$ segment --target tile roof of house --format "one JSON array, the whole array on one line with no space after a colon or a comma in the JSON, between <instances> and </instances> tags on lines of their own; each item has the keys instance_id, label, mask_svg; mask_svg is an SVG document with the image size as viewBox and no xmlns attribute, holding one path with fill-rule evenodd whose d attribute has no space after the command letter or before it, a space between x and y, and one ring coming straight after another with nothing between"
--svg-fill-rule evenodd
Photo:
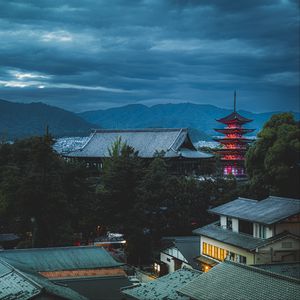
<instances>
[{"instance_id":1,"label":"tile roof of house","mask_svg":"<svg viewBox=\"0 0 300 300\"><path fill-rule=\"evenodd\" d=\"M268 271L282 275L292 277L299 279L300 279L300 262L279 262L281 263L263 264L256 264L255 267Z\"/></svg>"},{"instance_id":2,"label":"tile roof of house","mask_svg":"<svg viewBox=\"0 0 300 300\"><path fill-rule=\"evenodd\" d=\"M82 247L67 247L45 248L21 249L0 251L0 258L8 259L11 264L23 264L35 271L57 271L70 270L102 268L117 267L123 265L116 261L106 250L101 247L89 246L84 246Z\"/></svg>"},{"instance_id":3,"label":"tile roof of house","mask_svg":"<svg viewBox=\"0 0 300 300\"><path fill-rule=\"evenodd\" d=\"M262 244L263 240L259 238L255 238L249 235L235 232L232 231L227 229L223 229L222 227L218 226L218 222L216 222L207 225L203 227L193 230L194 235L195 234L202 235L216 240L219 241L245 249L250 250L254 249L260 245Z\"/></svg>"},{"instance_id":4,"label":"tile roof of house","mask_svg":"<svg viewBox=\"0 0 300 300\"><path fill-rule=\"evenodd\" d=\"M177 291L181 294L187 296L192 299L201 300L254 300L282 300L280 299L294 300L299 299L300 291L300 281L294 278L283 276L253 267L227 261L226 261L215 266L208 272L201 275Z\"/></svg>"},{"instance_id":5,"label":"tile roof of house","mask_svg":"<svg viewBox=\"0 0 300 300\"><path fill-rule=\"evenodd\" d=\"M292 216L300 213L300 199L295 199L280 197L271 196L260 201L250 199L240 198L214 208L207 210L211 213L222 215L259 223L268 225L273 224L280 221Z\"/></svg>"},{"instance_id":6,"label":"tile roof of house","mask_svg":"<svg viewBox=\"0 0 300 300\"><path fill-rule=\"evenodd\" d=\"M81 149L70 152L64 156L73 157L109 157L109 150L117 139L121 137L121 141L132 147L137 151L139 156L143 158L152 158L159 152L164 152L166 157L206 158L212 157L211 154L204 153L196 150L190 139L187 128L181 128L179 129L146 129L124 130L97 130L92 133L88 141Z\"/></svg>"},{"instance_id":7,"label":"tile roof of house","mask_svg":"<svg viewBox=\"0 0 300 300\"><path fill-rule=\"evenodd\" d=\"M66 287L61 286L56 284L36 273L30 271L26 272L23 270L21 271L15 268L3 260L0 260L0 299L11 300L24 300L36 298L39 295L44 293L56 296L60 299L77 300L88 300L76 292Z\"/></svg>"},{"instance_id":8,"label":"tile roof of house","mask_svg":"<svg viewBox=\"0 0 300 300\"><path fill-rule=\"evenodd\" d=\"M198 236L181 236L183 237L177 236L179 237L165 237L162 239L166 241L170 241L173 243L172 244L168 246L172 247L173 246L177 248L184 257L193 268L198 268L198 265L194 259L200 255L200 237Z\"/></svg>"},{"instance_id":9,"label":"tile roof of house","mask_svg":"<svg viewBox=\"0 0 300 300\"><path fill-rule=\"evenodd\" d=\"M3 242L15 241L20 239L21 238L17 235L12 233L7 233L5 234L0 234L0 243Z\"/></svg>"},{"instance_id":10,"label":"tile roof of house","mask_svg":"<svg viewBox=\"0 0 300 300\"><path fill-rule=\"evenodd\" d=\"M123 288L121 291L122 293L135 299L146 300L178 300L187 300L188 297L181 295L177 294L176 290L200 276L201 272L191 269L186 268L182 268L172 273L159 278L150 282L136 286Z\"/></svg>"}]
</instances>

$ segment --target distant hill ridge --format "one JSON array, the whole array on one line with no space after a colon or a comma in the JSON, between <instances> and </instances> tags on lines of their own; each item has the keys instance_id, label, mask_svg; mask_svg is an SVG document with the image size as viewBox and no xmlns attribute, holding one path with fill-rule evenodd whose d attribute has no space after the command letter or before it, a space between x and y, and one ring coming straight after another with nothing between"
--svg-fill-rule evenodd
<instances>
[{"instance_id":1,"label":"distant hill ridge","mask_svg":"<svg viewBox=\"0 0 300 300\"><path fill-rule=\"evenodd\" d=\"M88 135L91 129L95 127L95 126L86 121L74 113L52 106L40 102L27 104L11 102L3 100L0 100L0 138L9 140L18 138L22 138L37 135L43 135L48 124L51 133L55 136Z\"/></svg>"},{"instance_id":2,"label":"distant hill ridge","mask_svg":"<svg viewBox=\"0 0 300 300\"><path fill-rule=\"evenodd\" d=\"M45 134L45 127L48 125L51 133L56 137L69 136L85 136L90 134L92 128L115 129L161 128L180 128L185 127L190 129L191 135L194 142L201 140L210 140L212 135L218 135L213 129L223 126L215 120L229 114L231 110L221 108L211 105L187 103L173 104L160 104L149 107L139 104L135 104L103 110L88 111L76 114L72 112L39 102L30 103L30 104L10 102L5 100L0 100L0 138L13 139ZM263 125L273 114L279 112L270 112L257 114L245 111L239 111L243 116L255 120L247 126L256 129L256 132L261 129ZM300 119L300 113L295 113L297 119Z\"/></svg>"},{"instance_id":3,"label":"distant hill ridge","mask_svg":"<svg viewBox=\"0 0 300 300\"><path fill-rule=\"evenodd\" d=\"M77 114L87 121L99 125L103 128L136 128L159 127L175 128L186 127L196 130L201 135L208 136L217 135L213 128L221 128L222 124L218 123L216 119L223 117L231 113L233 110L220 108L212 105L187 103L182 103L178 104L160 104L149 107L140 104L136 104L102 110L88 111ZM253 119L253 122L249 123L247 127L256 129L255 133L257 133L262 127L265 122L274 114L280 112L253 113L248 111L238 110L239 113L248 118ZM295 113L296 118L300 119L300 113Z\"/></svg>"}]
</instances>

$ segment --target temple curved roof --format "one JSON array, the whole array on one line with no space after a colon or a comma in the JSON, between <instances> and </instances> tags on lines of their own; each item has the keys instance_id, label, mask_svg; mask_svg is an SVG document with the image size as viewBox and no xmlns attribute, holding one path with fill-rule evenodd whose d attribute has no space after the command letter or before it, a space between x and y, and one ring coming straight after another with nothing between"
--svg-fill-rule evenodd
<instances>
[{"instance_id":1,"label":"temple curved roof","mask_svg":"<svg viewBox=\"0 0 300 300\"><path fill-rule=\"evenodd\" d=\"M153 158L159 153L164 153L164 156L170 158L180 157L189 158L210 158L214 156L197 150L190 139L188 129L186 128L169 129L163 128L156 128L154 129L115 130L95 130L91 135L88 141L81 149L73 151L65 155L68 157L96 157L103 158L110 157L109 151L114 143L119 139L123 142L132 147L138 152L138 156L142 158Z\"/></svg>"}]
</instances>

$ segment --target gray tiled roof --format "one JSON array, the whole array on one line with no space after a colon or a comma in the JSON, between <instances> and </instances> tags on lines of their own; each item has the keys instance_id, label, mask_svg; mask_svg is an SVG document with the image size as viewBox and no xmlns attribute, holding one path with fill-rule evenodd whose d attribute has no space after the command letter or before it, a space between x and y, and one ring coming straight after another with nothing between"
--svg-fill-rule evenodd
<instances>
[{"instance_id":1,"label":"gray tiled roof","mask_svg":"<svg viewBox=\"0 0 300 300\"><path fill-rule=\"evenodd\" d=\"M137 286L129 287L121 289L122 293L136 299L145 300L179 300L186 300L189 298L182 295L178 295L176 291L178 289L184 285L190 282L201 275L201 272L190 269L184 268L176 271L170 274L164 276L157 279L141 285Z\"/></svg>"},{"instance_id":2,"label":"gray tiled roof","mask_svg":"<svg viewBox=\"0 0 300 300\"><path fill-rule=\"evenodd\" d=\"M54 295L59 297L59 299L80 300L86 300L86 298L80 295L76 292L70 289L56 284L43 277L36 273L28 273L19 270L13 267L3 260L0 260L0 299L11 300L25 300L34 298L39 295L45 292L48 294Z\"/></svg>"},{"instance_id":3,"label":"gray tiled roof","mask_svg":"<svg viewBox=\"0 0 300 300\"><path fill-rule=\"evenodd\" d=\"M221 228L221 227L217 225L219 223L217 222L214 223L210 224L200 228L193 230L194 235L195 234L202 235L216 240L219 241L245 249L250 250L254 249L263 243L264 240L263 240L259 238L255 238L249 235L244 234L231 231L231 230Z\"/></svg>"},{"instance_id":4,"label":"gray tiled roof","mask_svg":"<svg viewBox=\"0 0 300 300\"><path fill-rule=\"evenodd\" d=\"M87 143L79 150L73 151L67 154L68 157L109 157L109 150L117 139L121 137L121 141L134 148L142 158L153 158L157 152L164 152L166 157L177 157L182 156L188 158L207 158L212 157L212 155L197 151L193 145L189 137L188 130L183 128L183 129L140 129L132 130L96 130L90 137ZM180 148L184 143L184 147ZM185 148L187 144L188 149Z\"/></svg>"},{"instance_id":5,"label":"gray tiled roof","mask_svg":"<svg viewBox=\"0 0 300 300\"><path fill-rule=\"evenodd\" d=\"M198 236L178 236L174 237L166 237L162 239L164 240L168 240L173 242L172 244L176 247L188 262L193 268L197 268L198 266L194 259L200 255L200 237Z\"/></svg>"},{"instance_id":6,"label":"gray tiled roof","mask_svg":"<svg viewBox=\"0 0 300 300\"><path fill-rule=\"evenodd\" d=\"M289 217L300 213L300 199L294 199L288 198L271 196L261 201L259 201L250 199L240 198L209 210L209 212L220 215L228 216L259 223L266 224L273 224Z\"/></svg>"},{"instance_id":7,"label":"gray tiled roof","mask_svg":"<svg viewBox=\"0 0 300 300\"><path fill-rule=\"evenodd\" d=\"M81 247L74 247L40 248L28 249L8 250L0 251L0 258L9 259L10 263L14 264L14 262L18 264L23 264L36 271L58 271L67 270L88 269L120 266L122 264L117 262L106 250L101 247L87 246Z\"/></svg>"},{"instance_id":8,"label":"gray tiled roof","mask_svg":"<svg viewBox=\"0 0 300 300\"><path fill-rule=\"evenodd\" d=\"M275 273L280 274L286 276L292 277L300 279L300 262L288 262L284 263L279 263L265 264L255 265L255 267L269 271Z\"/></svg>"},{"instance_id":9,"label":"gray tiled roof","mask_svg":"<svg viewBox=\"0 0 300 300\"><path fill-rule=\"evenodd\" d=\"M300 281L296 279L280 275L256 268L231 262L226 261L215 266L208 272L201 275L185 286L177 290L182 294L187 296L192 299L201 300L254 300L294 300L299 299L300 291Z\"/></svg>"}]
</instances>

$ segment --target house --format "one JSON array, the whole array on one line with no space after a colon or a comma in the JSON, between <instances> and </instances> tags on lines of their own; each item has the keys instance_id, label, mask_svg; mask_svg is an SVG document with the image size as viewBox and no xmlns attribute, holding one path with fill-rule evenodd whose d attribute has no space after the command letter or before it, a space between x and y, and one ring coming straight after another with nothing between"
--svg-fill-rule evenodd
<instances>
[{"instance_id":1,"label":"house","mask_svg":"<svg viewBox=\"0 0 300 300\"><path fill-rule=\"evenodd\" d=\"M52 282L46 278L31 270L24 268L18 269L14 267L10 264L5 261L0 259L0 299L7 299L22 300L26 299L47 300L87 300L87 298L81 295L69 288L61 285L56 284Z\"/></svg>"},{"instance_id":2,"label":"house","mask_svg":"<svg viewBox=\"0 0 300 300\"><path fill-rule=\"evenodd\" d=\"M229 261L225 261L217 265L207 272L199 276L189 283L177 290L178 293L194 300L217 300L215 299L226 300L240 299L247 300L259 299L266 300L283 300L281 299L294 300L299 299L300 291L300 280L295 278L284 276L254 267Z\"/></svg>"},{"instance_id":3,"label":"house","mask_svg":"<svg viewBox=\"0 0 300 300\"><path fill-rule=\"evenodd\" d=\"M188 300L187 296L177 294L177 289L185 285L195 279L199 277L202 273L199 271L187 268L182 268L172 273L159 278L144 284L137 285L130 287L126 287L121 289L121 293L125 295L125 299L153 300Z\"/></svg>"},{"instance_id":4,"label":"house","mask_svg":"<svg viewBox=\"0 0 300 300\"><path fill-rule=\"evenodd\" d=\"M0 251L0 259L4 260L13 266L17 268L25 267L39 274L55 283L64 285L68 287L91 300L110 299L121 299L120 288L131 284L125 272L122 267L124 264L117 262L106 250L101 247L93 246L83 246L81 247L65 247L24 249Z\"/></svg>"},{"instance_id":5,"label":"house","mask_svg":"<svg viewBox=\"0 0 300 300\"><path fill-rule=\"evenodd\" d=\"M114 143L119 140L134 148L138 152L138 156L145 161L150 161L158 155L162 155L165 160L167 161L171 171L177 174L211 174L212 170L212 161L213 155L198 151L193 144L189 134L188 129L184 128L175 129L157 128L152 129L116 130L95 130L82 148L62 155L67 159L86 162L87 166L101 170L105 159L110 157L110 150Z\"/></svg>"},{"instance_id":6,"label":"house","mask_svg":"<svg viewBox=\"0 0 300 300\"><path fill-rule=\"evenodd\" d=\"M288 198L270 196L262 201L240 198L209 210L210 213L219 215L219 221L194 230L193 233L199 235L201 239L200 248L200 255L197 259L203 271L206 271L213 266L226 259L250 265L278 262L300 261L300 200Z\"/></svg>"},{"instance_id":7,"label":"house","mask_svg":"<svg viewBox=\"0 0 300 300\"><path fill-rule=\"evenodd\" d=\"M194 259L200 255L200 250L199 245L200 241L199 236L183 236L181 237L166 237L162 239L162 243L165 245L160 252L160 258L159 262L156 262L156 270L159 275L163 275L169 273L171 273L183 267L198 269L198 265ZM162 271L165 267L165 273Z\"/></svg>"}]
</instances>

